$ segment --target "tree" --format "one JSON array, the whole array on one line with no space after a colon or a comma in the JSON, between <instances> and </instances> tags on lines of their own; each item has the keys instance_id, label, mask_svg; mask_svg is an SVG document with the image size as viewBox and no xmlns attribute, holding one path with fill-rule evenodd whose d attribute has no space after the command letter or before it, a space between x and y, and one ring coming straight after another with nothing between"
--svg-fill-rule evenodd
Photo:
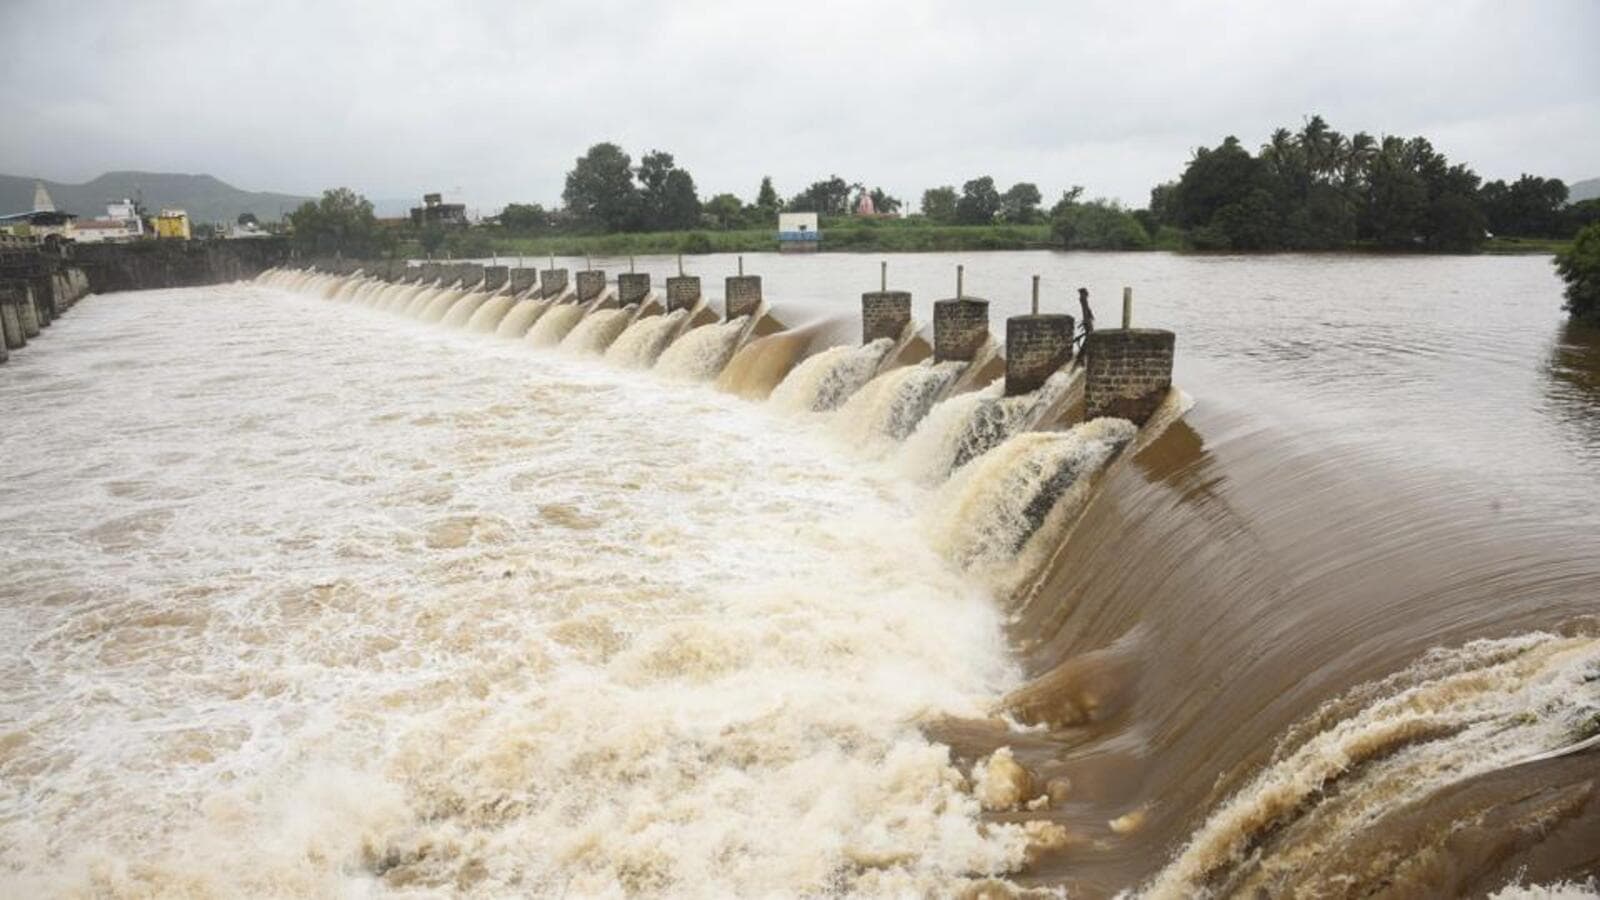
<instances>
[{"instance_id":1,"label":"tree","mask_svg":"<svg viewBox=\"0 0 1600 900\"><path fill-rule=\"evenodd\" d=\"M1566 283L1565 293L1565 308L1574 319L1600 324L1600 222L1588 226L1578 233L1571 246L1555 255L1555 263L1558 273Z\"/></svg>"},{"instance_id":2,"label":"tree","mask_svg":"<svg viewBox=\"0 0 1600 900\"><path fill-rule=\"evenodd\" d=\"M430 223L422 228L418 235L419 243L429 258L438 253L445 243L447 235L443 227L436 223Z\"/></svg>"},{"instance_id":3,"label":"tree","mask_svg":"<svg viewBox=\"0 0 1600 900\"><path fill-rule=\"evenodd\" d=\"M585 155L577 159L573 170L567 174L563 200L568 212L580 228L612 232L625 230L635 224L639 210L639 195L634 183L631 157L615 144L607 142L593 145Z\"/></svg>"},{"instance_id":4,"label":"tree","mask_svg":"<svg viewBox=\"0 0 1600 900\"><path fill-rule=\"evenodd\" d=\"M880 186L871 190L869 194L872 200L874 208L878 213L887 215L899 212L904 206L900 199L887 194Z\"/></svg>"},{"instance_id":5,"label":"tree","mask_svg":"<svg viewBox=\"0 0 1600 900\"><path fill-rule=\"evenodd\" d=\"M549 231L551 226L550 215L541 204L531 204L511 203L504 208L499 216L500 224L509 231L531 234L541 234Z\"/></svg>"},{"instance_id":6,"label":"tree","mask_svg":"<svg viewBox=\"0 0 1600 900\"><path fill-rule=\"evenodd\" d=\"M774 218L782 205L775 190L770 176L763 176L756 199L755 206L768 219Z\"/></svg>"},{"instance_id":7,"label":"tree","mask_svg":"<svg viewBox=\"0 0 1600 900\"><path fill-rule=\"evenodd\" d=\"M1069 195L1052 210L1052 232L1058 242L1067 249L1110 250L1128 250L1146 247L1150 241L1149 234L1133 214L1114 202L1098 199L1085 203L1078 203L1075 195Z\"/></svg>"},{"instance_id":8,"label":"tree","mask_svg":"<svg viewBox=\"0 0 1600 900\"><path fill-rule=\"evenodd\" d=\"M728 192L711 197L703 206L703 213L716 228L727 230L736 228L743 222L744 208L742 201L735 195Z\"/></svg>"},{"instance_id":9,"label":"tree","mask_svg":"<svg viewBox=\"0 0 1600 900\"><path fill-rule=\"evenodd\" d=\"M1001 207L1001 198L991 176L983 176L968 181L963 185L962 194L957 204L956 219L958 223L967 225L992 224Z\"/></svg>"},{"instance_id":10,"label":"tree","mask_svg":"<svg viewBox=\"0 0 1600 900\"><path fill-rule=\"evenodd\" d=\"M1038 208L1042 201L1042 196L1035 183L1016 183L1000 197L1001 215L1006 222L1014 224L1034 224L1042 218Z\"/></svg>"},{"instance_id":11,"label":"tree","mask_svg":"<svg viewBox=\"0 0 1600 900\"><path fill-rule=\"evenodd\" d=\"M789 210L797 212L815 212L822 215L842 216L849 213L850 184L834 174L827 180L815 182L804 191L792 198L788 205Z\"/></svg>"},{"instance_id":12,"label":"tree","mask_svg":"<svg viewBox=\"0 0 1600 900\"><path fill-rule=\"evenodd\" d=\"M325 191L319 201L307 201L289 215L295 243L300 249L314 254L359 257L373 255L381 249L383 242L370 201L350 189L342 187Z\"/></svg>"},{"instance_id":13,"label":"tree","mask_svg":"<svg viewBox=\"0 0 1600 900\"><path fill-rule=\"evenodd\" d=\"M246 211L239 214L235 223L241 227L254 227L259 225L259 221L254 213Z\"/></svg>"},{"instance_id":14,"label":"tree","mask_svg":"<svg viewBox=\"0 0 1600 900\"><path fill-rule=\"evenodd\" d=\"M1509 185L1499 180L1487 183L1480 190L1478 196L1490 230L1503 235L1553 237L1564 237L1573 232L1565 212L1569 189L1560 179L1548 179L1525 174Z\"/></svg>"},{"instance_id":15,"label":"tree","mask_svg":"<svg viewBox=\"0 0 1600 900\"><path fill-rule=\"evenodd\" d=\"M926 218L936 223L945 224L956 222L958 195L953 186L942 186L924 191L921 202L921 211Z\"/></svg>"}]
</instances>

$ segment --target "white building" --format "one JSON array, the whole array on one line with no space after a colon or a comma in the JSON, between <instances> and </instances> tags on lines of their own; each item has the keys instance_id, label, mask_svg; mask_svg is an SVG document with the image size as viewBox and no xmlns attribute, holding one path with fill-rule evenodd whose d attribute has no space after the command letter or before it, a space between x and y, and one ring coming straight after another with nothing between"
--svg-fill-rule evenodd
<instances>
[{"instance_id":1,"label":"white building","mask_svg":"<svg viewBox=\"0 0 1600 900\"><path fill-rule=\"evenodd\" d=\"M82 243L112 242L138 240L144 237L146 233L136 205L128 198L108 202L104 219L80 220L77 224L75 238Z\"/></svg>"}]
</instances>

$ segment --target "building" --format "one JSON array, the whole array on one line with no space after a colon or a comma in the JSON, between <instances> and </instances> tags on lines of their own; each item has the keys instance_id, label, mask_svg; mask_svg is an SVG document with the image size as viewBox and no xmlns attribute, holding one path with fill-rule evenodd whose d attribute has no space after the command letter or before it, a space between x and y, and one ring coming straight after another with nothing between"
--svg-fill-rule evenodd
<instances>
[{"instance_id":1,"label":"building","mask_svg":"<svg viewBox=\"0 0 1600 900\"><path fill-rule=\"evenodd\" d=\"M424 205L410 209L412 224L419 227L436 224L443 226L467 226L468 222L464 204L443 203L441 193L424 194Z\"/></svg>"},{"instance_id":2,"label":"building","mask_svg":"<svg viewBox=\"0 0 1600 900\"><path fill-rule=\"evenodd\" d=\"M778 238L780 252L814 252L818 250L821 234L818 224L818 215L814 212L801 212L797 213L779 213Z\"/></svg>"},{"instance_id":3,"label":"building","mask_svg":"<svg viewBox=\"0 0 1600 900\"><path fill-rule=\"evenodd\" d=\"M55 210L54 204L42 182L36 182L32 211L0 215L0 232L21 236L30 236L46 242L56 242L76 239L75 223L76 215Z\"/></svg>"},{"instance_id":4,"label":"building","mask_svg":"<svg viewBox=\"0 0 1600 900\"><path fill-rule=\"evenodd\" d=\"M109 202L106 207L106 214L104 218L79 220L76 225L76 240L81 243L122 242L138 240L148 236L137 205L131 200L125 198Z\"/></svg>"},{"instance_id":5,"label":"building","mask_svg":"<svg viewBox=\"0 0 1600 900\"><path fill-rule=\"evenodd\" d=\"M159 239L170 239L189 240L192 236L190 221L186 211L174 209L164 209L154 218L154 226L155 236Z\"/></svg>"}]
</instances>

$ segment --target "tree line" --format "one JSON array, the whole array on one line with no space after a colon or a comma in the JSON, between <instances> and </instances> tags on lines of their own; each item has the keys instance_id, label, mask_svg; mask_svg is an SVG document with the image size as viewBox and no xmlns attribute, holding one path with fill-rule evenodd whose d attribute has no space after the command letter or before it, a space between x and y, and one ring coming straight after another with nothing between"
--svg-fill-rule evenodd
<instances>
[{"instance_id":1,"label":"tree line","mask_svg":"<svg viewBox=\"0 0 1600 900\"><path fill-rule=\"evenodd\" d=\"M1314 114L1296 131L1279 127L1254 154L1231 135L1215 148L1199 147L1178 179L1155 187L1145 217L1153 226L1181 229L1189 246L1204 250L1324 250L1366 245L1382 248L1419 248L1456 252L1477 249L1489 235L1570 239L1583 225L1600 218L1600 205L1592 201L1568 207L1566 185L1558 179L1525 175L1513 182L1484 182L1468 165L1452 162L1424 137L1343 135Z\"/></svg>"}]
</instances>

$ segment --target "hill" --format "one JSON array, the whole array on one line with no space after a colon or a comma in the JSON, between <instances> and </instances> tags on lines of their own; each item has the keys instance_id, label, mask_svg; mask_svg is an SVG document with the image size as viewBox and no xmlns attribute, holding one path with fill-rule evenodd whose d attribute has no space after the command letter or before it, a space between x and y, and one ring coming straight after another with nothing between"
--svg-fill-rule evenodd
<instances>
[{"instance_id":1,"label":"hill","mask_svg":"<svg viewBox=\"0 0 1600 900\"><path fill-rule=\"evenodd\" d=\"M1575 182L1568 185L1569 191L1568 203L1575 203L1590 199L1600 198L1600 177Z\"/></svg>"},{"instance_id":2,"label":"hill","mask_svg":"<svg viewBox=\"0 0 1600 900\"><path fill-rule=\"evenodd\" d=\"M278 193L244 191L209 175L121 171L106 173L84 184L69 184L43 180L57 209L91 218L104 215L107 201L127 197L142 196L144 206L153 213L162 208L178 208L186 210L194 222L232 222L243 212L252 212L262 221L276 220L310 198ZM36 177L0 175L0 213L27 211L32 207Z\"/></svg>"}]
</instances>

